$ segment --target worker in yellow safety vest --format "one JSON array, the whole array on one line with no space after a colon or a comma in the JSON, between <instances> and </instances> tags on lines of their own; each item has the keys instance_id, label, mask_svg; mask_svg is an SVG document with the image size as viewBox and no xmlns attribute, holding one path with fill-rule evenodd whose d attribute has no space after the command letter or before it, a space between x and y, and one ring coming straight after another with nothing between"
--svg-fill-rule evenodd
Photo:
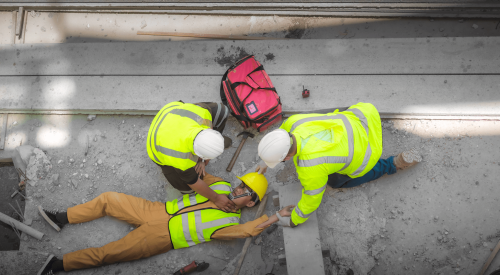
<instances>
[{"instance_id":1,"label":"worker in yellow safety vest","mask_svg":"<svg viewBox=\"0 0 500 275\"><path fill-rule=\"evenodd\" d=\"M224 148L228 148L232 143L231 139L221 135L230 112L224 104L206 102L193 104L176 101L166 105L157 113L150 126L147 139L147 152L150 158L161 167L162 171L169 183L183 194L198 193L213 202L220 208L229 213L236 206L228 198L211 190L203 180L206 165L223 152Z\"/></svg>"},{"instance_id":2,"label":"worker in yellow safety vest","mask_svg":"<svg viewBox=\"0 0 500 275\"><path fill-rule=\"evenodd\" d=\"M377 110L371 103L359 103L348 108L341 108L325 114L314 113L293 115L284 122L280 128L269 133L263 137L258 146L258 153L262 161L255 170L265 174L267 167L274 168L278 163L293 159L299 179L303 187L302 196L293 211L289 223L291 227L304 223L313 212L319 207L327 185L336 188L351 188L376 179L385 174L394 174L399 169L404 169L421 161L421 157L416 149L412 149L386 159L380 159L383 149L381 119Z\"/></svg>"},{"instance_id":3,"label":"worker in yellow safety vest","mask_svg":"<svg viewBox=\"0 0 500 275\"><path fill-rule=\"evenodd\" d=\"M211 190L227 197L235 203L237 210L229 213L223 211L206 198L196 193L184 195L178 199L165 202L153 202L126 194L113 192L107 192L86 203L69 208L64 212L47 211L39 206L39 213L55 230L59 231L67 224L77 224L94 220L106 215L115 217L137 227L121 239L107 244L101 247L92 247L64 254L61 260L51 254L40 270L38 275L49 275L62 271L69 271L140 259L167 252L172 249L179 249L189 247L216 239L221 240L230 240L238 238L245 238L258 235L270 225L276 222L283 225L283 221L286 217L291 215L293 205L285 207L269 218L265 214L254 220L240 225L241 209L255 206L261 201L267 190L268 182L264 176L254 172L241 177L242 182L237 188L232 188L231 184L218 177L206 174L205 179Z\"/></svg>"}]
</instances>

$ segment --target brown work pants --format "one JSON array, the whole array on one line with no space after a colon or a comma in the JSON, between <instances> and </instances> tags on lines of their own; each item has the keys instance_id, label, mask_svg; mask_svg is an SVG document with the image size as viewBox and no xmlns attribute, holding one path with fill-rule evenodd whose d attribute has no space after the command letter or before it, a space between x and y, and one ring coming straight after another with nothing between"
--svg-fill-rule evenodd
<instances>
[{"instance_id":1,"label":"brown work pants","mask_svg":"<svg viewBox=\"0 0 500 275\"><path fill-rule=\"evenodd\" d=\"M67 213L69 222L73 224L86 222L106 216L111 216L138 227L121 239L117 241L109 243L99 248L89 248L80 250L63 255L64 270L69 271L73 270L93 267L120 262L135 260L163 253L172 249L172 246L169 234L168 223L170 216L166 212L164 203L158 202L152 202L144 199L121 193L113 192L107 192L100 195L91 201L68 209Z\"/></svg>"}]
</instances>

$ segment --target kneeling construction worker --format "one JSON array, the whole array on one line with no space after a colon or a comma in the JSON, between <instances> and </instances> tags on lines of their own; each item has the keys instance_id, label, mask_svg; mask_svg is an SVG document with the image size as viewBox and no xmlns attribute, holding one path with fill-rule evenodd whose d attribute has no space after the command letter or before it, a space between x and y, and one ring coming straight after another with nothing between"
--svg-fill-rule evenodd
<instances>
[{"instance_id":1,"label":"kneeling construction worker","mask_svg":"<svg viewBox=\"0 0 500 275\"><path fill-rule=\"evenodd\" d=\"M250 173L240 178L242 182L239 186L233 189L230 183L224 181L220 178L206 174L205 180L213 191L232 199L238 210L230 213L222 211L212 202L199 194L187 194L175 200L164 203L150 201L122 193L108 192L102 194L87 203L68 208L66 212L50 212L39 207L40 215L55 229L59 231L67 224L76 224L90 221L106 216L111 216L138 227L118 241L109 243L99 248L88 248L65 254L61 260L50 255L38 274L48 275L61 271L67 271L94 267L121 262L135 260L167 252L172 249L184 248L215 239L226 240L255 236L261 233L263 229L276 222L282 223L286 216L290 216L293 205L287 206L269 218L265 214L258 219L240 225L241 209L254 206L260 202L267 190L268 182L263 175L256 173Z\"/></svg>"},{"instance_id":2,"label":"kneeling construction worker","mask_svg":"<svg viewBox=\"0 0 500 275\"><path fill-rule=\"evenodd\" d=\"M378 112L372 104L366 103L359 103L348 108L337 109L333 112L325 114L303 114L293 115L284 122L280 128L269 133L263 137L258 146L258 153L263 162L256 168L264 174L267 167L273 168L279 163L293 158L298 177L303 187L302 196L293 211L290 220L289 225L293 227L305 222L312 213L319 207L327 185L336 188L351 188L379 178L385 174L394 174L399 169L404 169L421 161L421 157L415 149L409 150L387 159L380 159L383 149L381 120Z\"/></svg>"},{"instance_id":3,"label":"kneeling construction worker","mask_svg":"<svg viewBox=\"0 0 500 275\"><path fill-rule=\"evenodd\" d=\"M203 180L206 166L210 160L220 155L224 149L230 146L232 142L230 138L221 136L229 114L228 108L220 103L201 103L193 104L176 101L165 105L154 118L149 129L147 140L147 151L150 158L161 167L162 171L169 183L183 194L195 192L215 203L219 208L227 212L233 211L235 205L228 198L211 190Z\"/></svg>"}]
</instances>

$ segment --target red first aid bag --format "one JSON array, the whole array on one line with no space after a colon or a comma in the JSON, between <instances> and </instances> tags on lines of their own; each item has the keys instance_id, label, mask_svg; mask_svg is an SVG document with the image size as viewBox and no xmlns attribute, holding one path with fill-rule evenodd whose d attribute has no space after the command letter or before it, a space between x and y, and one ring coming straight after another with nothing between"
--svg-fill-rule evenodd
<instances>
[{"instance_id":1,"label":"red first aid bag","mask_svg":"<svg viewBox=\"0 0 500 275\"><path fill-rule=\"evenodd\" d=\"M279 97L268 75L261 64L251 55L241 59L231 66L226 72L222 78L220 92L222 102L230 109L233 116L242 124L244 128L252 127L256 129L260 132L267 129L272 125L282 120L282 105Z\"/></svg>"}]
</instances>

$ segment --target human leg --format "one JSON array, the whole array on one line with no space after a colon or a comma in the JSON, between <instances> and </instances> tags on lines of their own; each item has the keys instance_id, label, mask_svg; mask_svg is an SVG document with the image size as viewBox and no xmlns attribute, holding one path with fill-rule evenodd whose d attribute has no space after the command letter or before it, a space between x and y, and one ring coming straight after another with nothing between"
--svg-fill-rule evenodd
<instances>
[{"instance_id":1,"label":"human leg","mask_svg":"<svg viewBox=\"0 0 500 275\"><path fill-rule=\"evenodd\" d=\"M167 252L173 248L170 239L168 225L168 219L160 218L145 223L134 230L118 241L112 242L98 248L88 248L65 254L63 257L64 270L67 271L94 267L121 262L130 261L148 257Z\"/></svg>"},{"instance_id":2,"label":"human leg","mask_svg":"<svg viewBox=\"0 0 500 275\"><path fill-rule=\"evenodd\" d=\"M160 216L168 219L168 215L165 211L165 207L164 203L158 202L153 202L137 197L115 192L105 192L89 202L69 208L67 213L69 222L73 224L86 222L105 216L111 216L137 226L141 225L150 220Z\"/></svg>"},{"instance_id":3,"label":"human leg","mask_svg":"<svg viewBox=\"0 0 500 275\"><path fill-rule=\"evenodd\" d=\"M356 178L353 179L346 175L342 175L336 173L329 175L328 185L334 188L350 188L361 185L361 184L378 179L385 174L393 174L397 171L393 161L394 157L392 156L386 159L380 159L372 169L362 177Z\"/></svg>"},{"instance_id":4,"label":"human leg","mask_svg":"<svg viewBox=\"0 0 500 275\"><path fill-rule=\"evenodd\" d=\"M165 165L160 165L161 168L164 175L167 180L173 187L181 192L181 193L186 194L192 193L194 192L187 183L183 180L174 167Z\"/></svg>"}]
</instances>

